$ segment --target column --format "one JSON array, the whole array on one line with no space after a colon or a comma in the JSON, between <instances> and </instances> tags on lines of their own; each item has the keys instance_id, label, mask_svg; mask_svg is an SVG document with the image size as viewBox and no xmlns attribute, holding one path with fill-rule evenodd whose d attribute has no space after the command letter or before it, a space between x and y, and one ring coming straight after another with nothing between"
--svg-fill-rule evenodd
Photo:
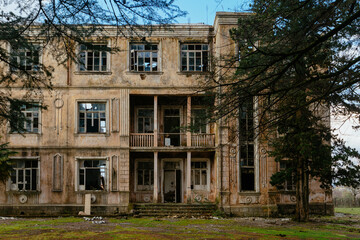
<instances>
[{"instance_id":1,"label":"column","mask_svg":"<svg viewBox=\"0 0 360 240\"><path fill-rule=\"evenodd\" d=\"M154 131L153 129L154 133L154 147L157 147L158 145L158 96L154 96Z\"/></svg>"},{"instance_id":2,"label":"column","mask_svg":"<svg viewBox=\"0 0 360 240\"><path fill-rule=\"evenodd\" d=\"M191 147L191 133L190 129L191 123L191 96L188 96L187 99L187 131L186 135L187 143L187 147Z\"/></svg>"},{"instance_id":3,"label":"column","mask_svg":"<svg viewBox=\"0 0 360 240\"><path fill-rule=\"evenodd\" d=\"M187 156L186 173L186 194L187 202L190 202L191 200L191 152L187 152Z\"/></svg>"},{"instance_id":4,"label":"column","mask_svg":"<svg viewBox=\"0 0 360 240\"><path fill-rule=\"evenodd\" d=\"M158 202L158 152L154 152L154 180L153 197L153 202L156 203Z\"/></svg>"}]
</instances>

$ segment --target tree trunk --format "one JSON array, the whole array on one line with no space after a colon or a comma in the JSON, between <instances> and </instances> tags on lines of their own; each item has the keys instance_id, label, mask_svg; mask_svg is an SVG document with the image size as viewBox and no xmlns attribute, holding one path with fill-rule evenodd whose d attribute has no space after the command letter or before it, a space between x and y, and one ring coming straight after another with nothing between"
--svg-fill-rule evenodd
<instances>
[{"instance_id":1,"label":"tree trunk","mask_svg":"<svg viewBox=\"0 0 360 240\"><path fill-rule=\"evenodd\" d=\"M307 161L304 159L299 159L298 166L297 164L297 168L296 195L296 200L297 198L296 205L295 220L301 222L303 222L308 221L309 217L309 177L307 169Z\"/></svg>"}]
</instances>

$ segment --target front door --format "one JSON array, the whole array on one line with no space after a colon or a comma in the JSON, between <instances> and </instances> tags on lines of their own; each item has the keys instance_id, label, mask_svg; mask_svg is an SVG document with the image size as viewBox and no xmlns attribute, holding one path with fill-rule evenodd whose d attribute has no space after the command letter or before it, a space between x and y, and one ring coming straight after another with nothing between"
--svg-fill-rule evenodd
<instances>
[{"instance_id":1,"label":"front door","mask_svg":"<svg viewBox=\"0 0 360 240\"><path fill-rule=\"evenodd\" d=\"M164 190L163 188L164 198L164 202L167 203L181 203L181 191L182 193L181 175L180 162L169 161L165 161L164 164L164 178L163 182Z\"/></svg>"},{"instance_id":2,"label":"front door","mask_svg":"<svg viewBox=\"0 0 360 240\"><path fill-rule=\"evenodd\" d=\"M178 108L170 108L168 109L164 109L164 127L165 139L164 137L165 142L164 145L167 146L180 146L180 109Z\"/></svg>"}]
</instances>

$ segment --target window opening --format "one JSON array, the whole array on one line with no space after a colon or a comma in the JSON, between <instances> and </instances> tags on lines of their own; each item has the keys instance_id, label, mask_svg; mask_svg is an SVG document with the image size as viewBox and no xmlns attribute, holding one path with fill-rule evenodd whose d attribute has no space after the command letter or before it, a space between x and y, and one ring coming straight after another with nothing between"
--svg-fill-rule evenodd
<instances>
[{"instance_id":1,"label":"window opening","mask_svg":"<svg viewBox=\"0 0 360 240\"><path fill-rule=\"evenodd\" d=\"M82 190L106 190L106 184L107 180L106 171L106 160L82 160L81 162L80 160L79 175L79 189Z\"/></svg>"},{"instance_id":2,"label":"window opening","mask_svg":"<svg viewBox=\"0 0 360 240\"><path fill-rule=\"evenodd\" d=\"M14 160L13 163L13 169L10 174L11 188L11 190L20 191L33 191L38 190L39 165L38 160L29 160L23 159L21 160Z\"/></svg>"},{"instance_id":3,"label":"window opening","mask_svg":"<svg viewBox=\"0 0 360 240\"><path fill-rule=\"evenodd\" d=\"M10 67L12 71L22 70L31 71L39 71L40 59L40 46L38 45L33 45L32 44L31 49L21 47L17 48L16 47L12 47L11 56L11 63L14 65ZM16 66L18 67L13 67Z\"/></svg>"},{"instance_id":4,"label":"window opening","mask_svg":"<svg viewBox=\"0 0 360 240\"><path fill-rule=\"evenodd\" d=\"M158 71L158 45L156 44L131 44L130 47L130 70L132 71L141 72L145 71L146 72L153 72Z\"/></svg>"},{"instance_id":5,"label":"window opening","mask_svg":"<svg viewBox=\"0 0 360 240\"><path fill-rule=\"evenodd\" d=\"M191 162L191 184L193 189L204 189L207 187L208 183L208 163L205 161L199 161L197 162Z\"/></svg>"},{"instance_id":6,"label":"window opening","mask_svg":"<svg viewBox=\"0 0 360 240\"><path fill-rule=\"evenodd\" d=\"M40 117L40 104L38 103L32 103L30 104L23 104L20 108L20 109L23 114L25 118L25 121L19 121L17 122L18 126L14 126L11 130L11 132L17 132L22 130L28 133L38 133L39 131Z\"/></svg>"},{"instance_id":7,"label":"window opening","mask_svg":"<svg viewBox=\"0 0 360 240\"><path fill-rule=\"evenodd\" d=\"M108 58L107 45L105 44L92 44L89 46L82 44L80 46L80 59L79 70L82 71L107 71Z\"/></svg>"},{"instance_id":8,"label":"window opening","mask_svg":"<svg viewBox=\"0 0 360 240\"><path fill-rule=\"evenodd\" d=\"M208 44L182 44L181 47L181 70L184 71L195 71L204 72L209 71L209 49Z\"/></svg>"},{"instance_id":9,"label":"window opening","mask_svg":"<svg viewBox=\"0 0 360 240\"><path fill-rule=\"evenodd\" d=\"M153 189L154 179L154 163L151 161L138 161L137 164L137 190L143 191L147 190L151 190Z\"/></svg>"},{"instance_id":10,"label":"window opening","mask_svg":"<svg viewBox=\"0 0 360 240\"><path fill-rule=\"evenodd\" d=\"M106 133L106 103L79 103L79 132L82 133Z\"/></svg>"},{"instance_id":11,"label":"window opening","mask_svg":"<svg viewBox=\"0 0 360 240\"><path fill-rule=\"evenodd\" d=\"M153 133L154 125L154 113L153 109L146 109L142 108L137 110L137 119L138 133Z\"/></svg>"}]
</instances>

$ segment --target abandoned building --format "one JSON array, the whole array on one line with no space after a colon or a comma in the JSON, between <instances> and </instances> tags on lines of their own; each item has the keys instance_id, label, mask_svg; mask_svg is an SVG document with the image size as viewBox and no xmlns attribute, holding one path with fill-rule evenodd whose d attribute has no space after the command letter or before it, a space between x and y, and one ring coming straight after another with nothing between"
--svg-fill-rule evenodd
<instances>
[{"instance_id":1,"label":"abandoned building","mask_svg":"<svg viewBox=\"0 0 360 240\"><path fill-rule=\"evenodd\" d=\"M171 30L163 28L155 29L145 42L116 35L116 28L108 27L109 37L105 40L90 39L92 44L110 46L116 42L118 48L126 50L112 54L82 45L76 46L81 62L70 62L67 66L58 65L44 47L36 53L30 53L23 49L23 54L18 54L15 59L22 62L27 70L35 70L36 60L26 63L26 57L36 58L55 67L52 80L53 88L51 92L44 90L42 99L33 99L35 105L23 108L23 112L28 120L25 124L26 132L18 133L5 126L1 130L1 142L9 142L9 148L18 152L12 157L13 170L9 179L5 184L0 183L0 215L76 214L84 209L85 194L91 194L91 211L95 214L107 214L128 213L136 203L188 204L211 203L231 214L241 216L266 216L294 209L296 198L293 184L289 181L281 188L272 186L269 182L273 173L286 166L286 162L278 163L267 155L267 143L250 134L246 140L240 143L239 138L230 137L230 124L242 125L239 132L251 130L255 120L253 114L245 114L232 121L199 124L191 131L184 127L203 121L199 116L207 111L199 84L211 69L210 56L236 55L236 43L229 37L229 29L237 27L237 18L245 13L217 12L214 25L196 24L178 24L171 26ZM332 193L321 189L319 182L311 181L310 198L311 208L319 213L332 213ZM12 88L12 95L21 98L25 92L20 88ZM9 66L2 64L2 71L9 71ZM35 104L48 106L43 110ZM251 111L257 111L254 103Z\"/></svg>"}]
</instances>

